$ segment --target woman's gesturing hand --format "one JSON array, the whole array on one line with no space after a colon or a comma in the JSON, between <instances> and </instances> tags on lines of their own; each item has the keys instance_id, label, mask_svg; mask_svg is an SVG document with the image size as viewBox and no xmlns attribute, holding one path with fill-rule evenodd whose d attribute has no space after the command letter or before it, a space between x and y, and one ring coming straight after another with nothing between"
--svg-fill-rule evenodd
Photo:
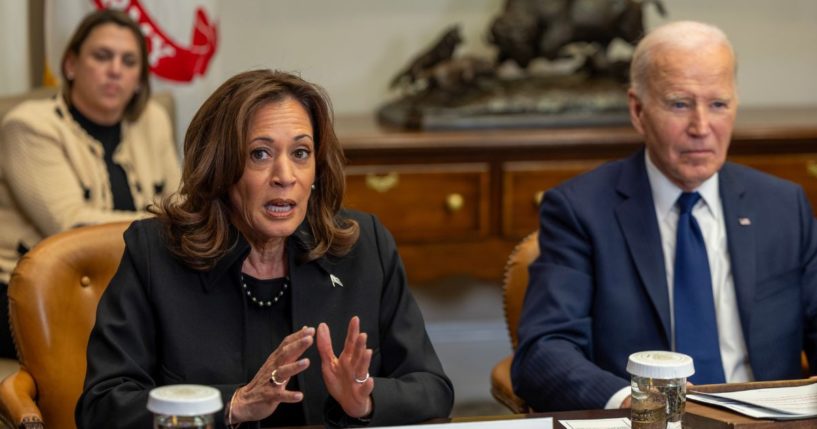
<instances>
[{"instance_id":1,"label":"woman's gesturing hand","mask_svg":"<svg viewBox=\"0 0 817 429\"><path fill-rule=\"evenodd\" d=\"M324 322L319 325L317 331L317 345L321 360L321 370L328 393L338 402L348 416L355 418L367 417L372 411L372 404L371 393L374 387L374 380L369 377L368 371L372 355L372 350L366 348L367 333L360 333L360 319L356 316L349 321L346 338L342 352L336 357L332 345L330 332L328 327Z\"/></svg>"},{"instance_id":2,"label":"woman's gesturing hand","mask_svg":"<svg viewBox=\"0 0 817 429\"><path fill-rule=\"evenodd\" d=\"M270 355L250 382L236 391L230 405L229 416L230 424L261 420L272 414L280 403L293 403L301 401L303 397L303 392L286 390L286 385L290 378L307 369L310 363L307 358L300 359L301 355L314 343L315 328L305 327L287 336L276 349Z\"/></svg>"}]
</instances>

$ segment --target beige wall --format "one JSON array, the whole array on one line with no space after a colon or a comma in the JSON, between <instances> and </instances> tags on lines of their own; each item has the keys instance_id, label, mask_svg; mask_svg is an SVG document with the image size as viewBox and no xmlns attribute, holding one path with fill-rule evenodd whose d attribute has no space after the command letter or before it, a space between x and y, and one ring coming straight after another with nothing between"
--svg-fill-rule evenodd
<instances>
[{"instance_id":1,"label":"beige wall","mask_svg":"<svg viewBox=\"0 0 817 429\"><path fill-rule=\"evenodd\" d=\"M301 72L304 77L321 84L329 91L338 113L371 112L390 95L387 89L388 80L416 53L432 42L450 24L461 23L466 43L464 51L483 54L488 49L483 39L491 19L502 8L503 0L351 0L337 1L315 0L244 0L240 1L222 1L221 30L221 63L225 77L250 68L269 67ZM817 105L817 0L664 0L670 19L694 19L713 23L723 28L733 41L739 56L739 83L743 105ZM648 27L664 22L657 18L653 7L648 7Z\"/></svg>"},{"instance_id":2,"label":"beige wall","mask_svg":"<svg viewBox=\"0 0 817 429\"><path fill-rule=\"evenodd\" d=\"M0 95L21 93L30 87L27 22L28 18L28 7L26 2L11 0L0 0Z\"/></svg>"},{"instance_id":3,"label":"beige wall","mask_svg":"<svg viewBox=\"0 0 817 429\"><path fill-rule=\"evenodd\" d=\"M305 78L318 82L327 88L339 114L370 112L391 96L387 89L388 80L409 61L412 56L431 43L449 25L460 22L466 42L462 51L487 55L491 50L483 40L490 21L501 9L502 0L222 0L220 18L221 44L219 49L220 81L239 71L260 67L268 67L301 72ZM817 105L817 0L664 0L672 19L697 19L720 25L734 42L740 60L739 81L743 105ZM0 13L3 17L0 48L0 94L19 92L26 88L25 75L28 69L26 46L26 11L17 0L0 0ZM649 6L648 27L662 22ZM181 125L190 118L180 117Z\"/></svg>"},{"instance_id":4,"label":"beige wall","mask_svg":"<svg viewBox=\"0 0 817 429\"><path fill-rule=\"evenodd\" d=\"M737 52L739 64L738 79L742 105L817 105L817 1L811 0L666 0L672 19L696 19L719 25L731 39Z\"/></svg>"},{"instance_id":5,"label":"beige wall","mask_svg":"<svg viewBox=\"0 0 817 429\"><path fill-rule=\"evenodd\" d=\"M225 7L221 15L222 35L222 68L227 75L252 68L265 67L301 72L303 77L323 85L329 92L338 113L371 111L386 98L388 81L416 53L435 40L451 24L460 23L467 49L488 49L482 39L491 17L501 6L501 0L352 0L336 1L314 0L285 0L281 1L249 0Z\"/></svg>"}]
</instances>

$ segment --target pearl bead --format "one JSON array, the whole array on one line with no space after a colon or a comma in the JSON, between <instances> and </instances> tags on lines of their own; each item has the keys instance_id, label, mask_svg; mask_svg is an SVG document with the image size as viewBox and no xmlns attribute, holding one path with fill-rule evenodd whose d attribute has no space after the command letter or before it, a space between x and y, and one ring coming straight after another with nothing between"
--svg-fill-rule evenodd
<instances>
[{"instance_id":1,"label":"pearl bead","mask_svg":"<svg viewBox=\"0 0 817 429\"><path fill-rule=\"evenodd\" d=\"M278 302L288 288L289 286L289 279L287 276L284 280L282 288L276 295L272 300L261 300L254 296L250 290L242 274L241 277L241 283L242 287L246 294L250 299L251 302L257 305L262 308L266 307L270 307L274 304Z\"/></svg>"}]
</instances>

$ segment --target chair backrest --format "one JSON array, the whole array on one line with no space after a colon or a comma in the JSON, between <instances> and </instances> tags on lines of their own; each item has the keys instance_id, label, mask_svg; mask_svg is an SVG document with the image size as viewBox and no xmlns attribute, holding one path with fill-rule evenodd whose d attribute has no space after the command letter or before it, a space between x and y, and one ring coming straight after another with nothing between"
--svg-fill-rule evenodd
<instances>
[{"instance_id":1,"label":"chair backrest","mask_svg":"<svg viewBox=\"0 0 817 429\"><path fill-rule=\"evenodd\" d=\"M528 267L539 254L539 250L537 236L538 232L532 232L520 241L511 253L505 266L503 285L503 303L506 322L513 349L516 350L518 343L517 329L528 284L529 275Z\"/></svg>"},{"instance_id":2,"label":"chair backrest","mask_svg":"<svg viewBox=\"0 0 817 429\"><path fill-rule=\"evenodd\" d=\"M117 269L124 250L123 232L130 222L119 222L77 228L46 238L22 257L11 277L9 288L10 321L22 369L29 373L36 387L36 402L47 427L74 428L74 408L82 390L86 368L86 350L90 332L95 322L96 308L101 295Z\"/></svg>"}]
</instances>

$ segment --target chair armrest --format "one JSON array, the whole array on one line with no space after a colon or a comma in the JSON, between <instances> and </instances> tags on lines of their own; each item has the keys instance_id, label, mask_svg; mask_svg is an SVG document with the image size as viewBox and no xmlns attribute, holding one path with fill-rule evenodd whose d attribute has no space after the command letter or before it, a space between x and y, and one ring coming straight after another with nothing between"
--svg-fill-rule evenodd
<instances>
[{"instance_id":1,"label":"chair armrest","mask_svg":"<svg viewBox=\"0 0 817 429\"><path fill-rule=\"evenodd\" d=\"M513 355L509 355L494 366L491 373L491 393L496 400L508 408L514 413L518 414L525 413L529 411L528 407L524 400L515 395L513 391L510 374Z\"/></svg>"},{"instance_id":2,"label":"chair armrest","mask_svg":"<svg viewBox=\"0 0 817 429\"><path fill-rule=\"evenodd\" d=\"M18 371L8 376L0 382L0 410L6 417L10 421L18 428L25 420L27 428L31 423L42 423L42 415L36 403L37 391L35 382L31 375L22 367Z\"/></svg>"}]
</instances>

